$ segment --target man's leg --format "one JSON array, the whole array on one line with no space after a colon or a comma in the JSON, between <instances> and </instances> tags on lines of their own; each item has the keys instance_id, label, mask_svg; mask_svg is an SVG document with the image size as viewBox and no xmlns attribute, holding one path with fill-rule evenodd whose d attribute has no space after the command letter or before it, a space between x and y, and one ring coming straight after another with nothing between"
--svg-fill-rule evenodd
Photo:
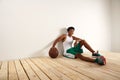
<instances>
[{"instance_id":1,"label":"man's leg","mask_svg":"<svg viewBox=\"0 0 120 80\"><path fill-rule=\"evenodd\" d=\"M87 57L84 56L80 54L76 54L76 57L81 59L82 60L90 62L95 62L96 59L91 58Z\"/></svg>"},{"instance_id":2,"label":"man's leg","mask_svg":"<svg viewBox=\"0 0 120 80\"><path fill-rule=\"evenodd\" d=\"M79 42L81 46L80 46L81 48L84 44L85 48L87 48L90 52L94 53L95 52L91 47L85 40L82 40Z\"/></svg>"},{"instance_id":3,"label":"man's leg","mask_svg":"<svg viewBox=\"0 0 120 80\"><path fill-rule=\"evenodd\" d=\"M106 59L102 56L99 57L95 59L87 57L84 56L80 54L76 54L76 57L81 59L82 60L90 62L94 62L99 64L100 65L105 65L106 63Z\"/></svg>"}]
</instances>

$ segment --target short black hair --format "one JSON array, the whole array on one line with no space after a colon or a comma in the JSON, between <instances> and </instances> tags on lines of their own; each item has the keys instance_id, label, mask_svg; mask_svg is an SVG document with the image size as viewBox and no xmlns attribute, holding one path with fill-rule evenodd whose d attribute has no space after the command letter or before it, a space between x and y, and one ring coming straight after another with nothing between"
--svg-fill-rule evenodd
<instances>
[{"instance_id":1,"label":"short black hair","mask_svg":"<svg viewBox=\"0 0 120 80\"><path fill-rule=\"evenodd\" d=\"M71 29L75 30L75 28L71 26L72 27L68 27L67 30L67 32Z\"/></svg>"}]
</instances>

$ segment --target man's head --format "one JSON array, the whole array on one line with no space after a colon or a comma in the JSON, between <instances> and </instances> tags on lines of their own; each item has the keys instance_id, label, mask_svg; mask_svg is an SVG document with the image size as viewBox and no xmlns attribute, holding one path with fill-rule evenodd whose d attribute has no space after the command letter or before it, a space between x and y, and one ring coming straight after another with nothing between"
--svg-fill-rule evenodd
<instances>
[{"instance_id":1,"label":"man's head","mask_svg":"<svg viewBox=\"0 0 120 80\"><path fill-rule=\"evenodd\" d=\"M69 36L72 36L74 32L75 28L73 27L68 27L67 30Z\"/></svg>"}]
</instances>

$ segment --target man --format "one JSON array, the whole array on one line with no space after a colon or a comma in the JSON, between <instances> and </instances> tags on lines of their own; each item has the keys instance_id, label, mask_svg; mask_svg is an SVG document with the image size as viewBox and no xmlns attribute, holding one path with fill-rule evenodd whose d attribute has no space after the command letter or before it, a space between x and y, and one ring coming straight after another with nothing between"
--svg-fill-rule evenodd
<instances>
[{"instance_id":1,"label":"man","mask_svg":"<svg viewBox=\"0 0 120 80\"><path fill-rule=\"evenodd\" d=\"M98 51L96 52L92 49L90 45L84 40L76 37L74 36L73 35L73 34L75 30L75 28L73 27L68 27L67 32L69 33L65 34L64 34L57 38L54 42L52 48L54 48L57 43L61 41L62 41L64 50L63 56L64 56L68 58L80 58L82 60L91 62L95 62L101 65L107 64L106 63L106 62L105 58L98 53ZM88 57L83 56L82 53L83 53L83 49L80 48L83 46L89 50L92 54L92 56L97 56L97 58L96 59ZM74 47L72 47L73 40L75 40Z\"/></svg>"}]
</instances>

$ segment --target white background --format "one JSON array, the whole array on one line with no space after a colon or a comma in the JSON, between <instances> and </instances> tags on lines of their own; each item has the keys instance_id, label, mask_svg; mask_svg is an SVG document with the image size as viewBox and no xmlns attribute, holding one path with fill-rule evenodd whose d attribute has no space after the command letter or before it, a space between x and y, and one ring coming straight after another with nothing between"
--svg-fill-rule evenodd
<instances>
[{"instance_id":1,"label":"white background","mask_svg":"<svg viewBox=\"0 0 120 80\"><path fill-rule=\"evenodd\" d=\"M60 35L64 33L66 27L73 26L76 28L75 33L74 35L81 38L86 40L91 45L94 50L111 51L116 51L120 52L120 41L119 43L120 38L119 33L120 35L120 0L0 0L0 60L6 60L23 58L27 57L44 56L48 55L48 51L50 47L51 47L54 40Z\"/></svg>"}]
</instances>

